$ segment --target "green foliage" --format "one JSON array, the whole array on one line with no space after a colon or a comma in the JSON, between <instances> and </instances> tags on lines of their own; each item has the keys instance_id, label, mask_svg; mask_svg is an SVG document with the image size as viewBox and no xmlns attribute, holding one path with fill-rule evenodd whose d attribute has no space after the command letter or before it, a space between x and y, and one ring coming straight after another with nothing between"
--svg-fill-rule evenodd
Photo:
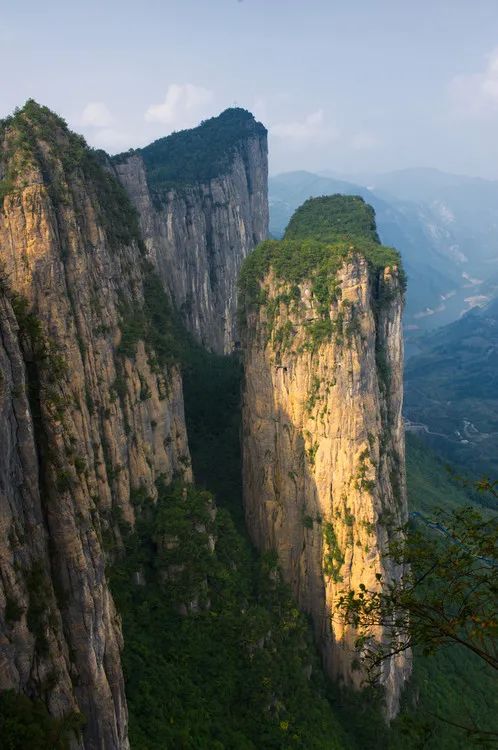
<instances>
[{"instance_id":1,"label":"green foliage","mask_svg":"<svg viewBox=\"0 0 498 750\"><path fill-rule=\"evenodd\" d=\"M108 157L104 152L85 149L82 154L80 162L75 164L81 168L87 181L95 191L98 199L98 214L111 247L117 249L121 246L136 242L140 248L144 252L138 220L138 216L125 189L107 167Z\"/></svg>"},{"instance_id":2,"label":"green foliage","mask_svg":"<svg viewBox=\"0 0 498 750\"><path fill-rule=\"evenodd\" d=\"M185 338L183 328L173 313L166 294L159 278L155 272L151 270L144 277L144 312L148 325L146 340L158 362L161 366L165 366L169 363L178 359L180 352L181 340Z\"/></svg>"},{"instance_id":3,"label":"green foliage","mask_svg":"<svg viewBox=\"0 0 498 750\"><path fill-rule=\"evenodd\" d=\"M343 312L339 311L336 321L330 319L330 305L338 299L337 272L347 258L356 253L366 258L372 274L378 277L386 266L397 266L402 287L405 282L399 254L393 249L380 245L376 232L373 209L360 198L344 196L331 196L326 198L311 199L295 212L283 240L269 240L260 244L244 261L239 278L239 308L242 320L249 309L256 306L266 306L268 321L270 328L275 311L263 287L263 282L271 269L277 280L292 292L292 298L299 302L299 285L306 280L311 281L311 289L320 317L308 324L307 336L308 348L314 349L336 332L338 344L343 340L343 334L350 338L360 330L353 316L347 328L343 331ZM383 284L380 280L374 284L377 308L388 299ZM280 294L279 302L284 300Z\"/></svg>"},{"instance_id":4,"label":"green foliage","mask_svg":"<svg viewBox=\"0 0 498 750\"><path fill-rule=\"evenodd\" d=\"M104 152L91 150L82 137L69 130L65 121L46 107L40 105L30 98L22 109L17 109L13 116L4 120L0 133L4 135L9 146L7 165L7 174L0 184L0 203L5 194L23 186L22 179L24 168L29 162L36 165L43 174L56 210L60 210L70 202L78 213L82 208L79 204L79 195L71 196L72 184L76 181L86 181L87 192L94 200L94 206L111 246L115 248L134 241L141 244L137 215L125 190L109 169L109 160Z\"/></svg>"},{"instance_id":5,"label":"green foliage","mask_svg":"<svg viewBox=\"0 0 498 750\"><path fill-rule=\"evenodd\" d=\"M485 475L496 476L496 436L498 429L498 301L481 310L473 310L452 324L426 335L417 342L421 352L407 360L405 375L405 412L410 421L418 424L424 440L447 461L456 465L461 473L466 473L472 478Z\"/></svg>"},{"instance_id":6,"label":"green foliage","mask_svg":"<svg viewBox=\"0 0 498 750\"><path fill-rule=\"evenodd\" d=\"M463 648L457 647L445 649L431 656L424 656L420 650L416 650L411 681L403 697L402 714L392 725L390 749L396 750L400 747L418 750L478 750L497 746L490 735L488 744L484 734L465 730L479 727L490 732L497 732L496 711L496 677L491 670L483 669L479 659Z\"/></svg>"},{"instance_id":7,"label":"green foliage","mask_svg":"<svg viewBox=\"0 0 498 750\"><path fill-rule=\"evenodd\" d=\"M371 460L369 452L366 448L359 456L359 462L355 479L355 485L358 490L362 490L370 493L374 491L376 486L376 480L367 478L367 474L369 467L369 463L371 466ZM346 510L346 517L350 511Z\"/></svg>"},{"instance_id":8,"label":"green foliage","mask_svg":"<svg viewBox=\"0 0 498 750\"><path fill-rule=\"evenodd\" d=\"M77 474L82 474L85 472L86 468L86 459L80 456L76 456L74 460L74 464Z\"/></svg>"},{"instance_id":9,"label":"green foliage","mask_svg":"<svg viewBox=\"0 0 498 750\"><path fill-rule=\"evenodd\" d=\"M146 166L148 183L153 193L161 195L171 188L179 188L208 181L227 171L234 157L234 153L247 138L252 136L261 137L266 136L266 130L262 124L257 122L249 112L240 108L229 108L218 116L205 121L195 128L174 133L167 137L158 140L139 151ZM128 158L129 152L113 157L118 163Z\"/></svg>"},{"instance_id":10,"label":"green foliage","mask_svg":"<svg viewBox=\"0 0 498 750\"><path fill-rule=\"evenodd\" d=\"M185 341L188 337L175 313L172 311L170 303L157 274L147 265L144 274L144 303L142 308L136 305L122 305L121 312L121 341L117 351L121 355L133 358L136 353L136 348L139 340L143 340L148 350L150 363L154 369L162 368L179 360L184 349Z\"/></svg>"},{"instance_id":11,"label":"green foliage","mask_svg":"<svg viewBox=\"0 0 498 750\"><path fill-rule=\"evenodd\" d=\"M215 520L216 550L212 554L206 547L206 534L198 528L205 496L200 492L187 513L177 490L160 489L170 508L160 513L162 533L155 533L147 492L138 490L133 495L148 528L140 526L136 541L127 540L128 554L124 571L119 565L113 585L119 586L118 603L124 618L125 657L133 748L204 747L291 747L292 729L298 725L310 747L326 748L329 741L348 748L419 749L430 732L429 750L456 750L463 736L431 715L438 694L437 712L445 715L456 707L457 692L464 692L466 704L479 719L470 687L479 680L475 665L462 658L462 670L443 653L432 685L432 668L421 655L416 658L414 695L419 694L419 710L408 693L404 718L397 720L390 732L383 722L379 696L340 692L330 684L318 689L318 702L313 684L306 683L312 698L304 697L294 672L281 672L279 659L289 659L287 648L296 650L288 638L284 619L274 615L277 597L274 587L268 591L267 561L255 558L246 539L241 502L241 470L239 445L241 365L236 355L227 358L207 353L183 333L179 343L184 383L185 408L194 473L199 483L216 492L217 505L230 512L238 530L222 510ZM339 578L342 555L331 524L322 523L329 572ZM300 703L313 699L316 727L308 725L286 697L290 685L296 685ZM178 614L177 603L198 588L200 611L185 617ZM270 617L272 638L247 658L246 642L252 643ZM283 703L287 709L267 712L255 696L265 694L270 673L272 697L266 705ZM413 493L414 478L424 476L409 453L409 485ZM183 566L175 580L162 581L164 566ZM163 535L178 537L177 547L156 550ZM132 573L137 570L145 571L146 587L132 585ZM314 659L312 646L299 651L307 662ZM197 548L182 557L181 550L193 541ZM422 496L430 486L431 477L418 488ZM466 668L474 675L470 684L463 681ZM327 741L321 732L332 722ZM261 581L270 598L261 598ZM487 703L489 707L491 692L488 684ZM303 524L309 528L309 519L303 516ZM203 589L202 580L208 580L208 589ZM283 644L270 654L277 641ZM261 656L268 668L261 668ZM210 599L211 609L203 608ZM313 677L320 681L318 669Z\"/></svg>"},{"instance_id":12,"label":"green foliage","mask_svg":"<svg viewBox=\"0 0 498 750\"><path fill-rule=\"evenodd\" d=\"M345 525L349 527L353 527L355 519L354 515L351 512L348 508L345 508L344 517L344 521Z\"/></svg>"},{"instance_id":13,"label":"green foliage","mask_svg":"<svg viewBox=\"0 0 498 750\"><path fill-rule=\"evenodd\" d=\"M340 572L344 561L344 555L339 546L333 525L331 522L324 522L322 526L324 550L323 559L323 571L325 575L331 577L336 583L341 582L343 578Z\"/></svg>"},{"instance_id":14,"label":"green foliage","mask_svg":"<svg viewBox=\"0 0 498 750\"><path fill-rule=\"evenodd\" d=\"M21 335L28 343L34 353L41 353L45 348L45 340L41 323L37 316L29 309L29 303L27 299L19 294L11 293L10 296L11 305L19 327Z\"/></svg>"},{"instance_id":15,"label":"green foliage","mask_svg":"<svg viewBox=\"0 0 498 750\"><path fill-rule=\"evenodd\" d=\"M121 330L121 340L117 350L119 354L130 358L134 358L138 342L145 339L146 333L146 321L144 311L138 307L132 306L122 306L120 326Z\"/></svg>"},{"instance_id":16,"label":"green foliage","mask_svg":"<svg viewBox=\"0 0 498 750\"><path fill-rule=\"evenodd\" d=\"M0 205L2 205L4 200L5 196L12 192L14 188L14 182L11 176L0 180Z\"/></svg>"},{"instance_id":17,"label":"green foliage","mask_svg":"<svg viewBox=\"0 0 498 750\"><path fill-rule=\"evenodd\" d=\"M376 228L374 209L358 196L347 196L336 194L335 195L311 198L304 202L293 214L285 233L286 239L300 239L312 237L325 243L334 243L339 239L350 238L351 240L360 238L369 239L378 244L379 240Z\"/></svg>"},{"instance_id":18,"label":"green foliage","mask_svg":"<svg viewBox=\"0 0 498 750\"><path fill-rule=\"evenodd\" d=\"M312 442L310 446L306 449L306 455L309 462L311 466L314 466L317 452L318 451L319 443L317 442Z\"/></svg>"},{"instance_id":19,"label":"green foliage","mask_svg":"<svg viewBox=\"0 0 498 750\"><path fill-rule=\"evenodd\" d=\"M313 351L324 342L330 339L332 335L337 328L335 321L333 321L328 317L321 319L312 321L307 325L306 334L306 342L303 349Z\"/></svg>"},{"instance_id":20,"label":"green foliage","mask_svg":"<svg viewBox=\"0 0 498 750\"><path fill-rule=\"evenodd\" d=\"M273 338L273 343L276 348L283 352L290 348L292 341L294 333L293 325L291 321L286 321L283 325L279 327L274 331Z\"/></svg>"},{"instance_id":21,"label":"green foliage","mask_svg":"<svg viewBox=\"0 0 498 750\"><path fill-rule=\"evenodd\" d=\"M319 394L321 383L319 378L315 374L312 379L309 392L305 404L305 408L307 412L311 413L316 403L319 398Z\"/></svg>"},{"instance_id":22,"label":"green foliage","mask_svg":"<svg viewBox=\"0 0 498 750\"><path fill-rule=\"evenodd\" d=\"M423 648L425 654L432 654L443 646L459 644L481 658L484 663L498 670L498 660L495 654L495 646L498 635L496 567L498 563L498 523L494 517L485 518L481 513L470 507L464 507L449 513L434 510L430 521L419 515L414 516L418 524L390 544L387 555L397 566L408 566L400 580L383 580L381 574L376 575L383 585L380 590L368 590L360 583L359 592L351 591L340 598L339 604L347 619L360 634L359 644L370 665L376 670L387 656L417 646ZM374 644L366 647L374 630L380 626L387 630L387 645Z\"/></svg>"},{"instance_id":23,"label":"green foliage","mask_svg":"<svg viewBox=\"0 0 498 750\"><path fill-rule=\"evenodd\" d=\"M391 370L387 360L385 348L377 344L375 350L375 354L376 366L380 388L386 393L389 392L391 377Z\"/></svg>"},{"instance_id":24,"label":"green foliage","mask_svg":"<svg viewBox=\"0 0 498 750\"><path fill-rule=\"evenodd\" d=\"M414 672L409 689L405 691L403 712L392 726L388 747L423 748L429 750L456 750L461 747L470 748L487 747L487 739L496 738L496 676L487 659L489 654L493 660L496 625L496 588L494 567L488 562L496 558L496 516L471 504L469 496L420 440L407 435L407 467L409 500L414 524L408 549L395 544L391 552L396 555L409 556L413 573L408 590L402 591L395 584L388 586L386 595L372 598L365 588L351 595L360 611L370 618L389 617L393 614L390 602L398 604L394 622L399 634L408 636L406 643L415 644ZM410 610L409 631L403 612L404 606ZM421 519L431 519L430 526ZM423 571L431 571L423 578Z\"/></svg>"},{"instance_id":25,"label":"green foliage","mask_svg":"<svg viewBox=\"0 0 498 750\"><path fill-rule=\"evenodd\" d=\"M333 246L313 239L297 240L285 240L268 240L261 243L244 261L239 278L239 286L244 302L250 305L264 303L265 299L261 295L261 282L268 273L271 267L278 279L289 284L296 285L312 277L318 300L324 305L334 298L337 285L335 276L343 260L349 252L349 245L344 241Z\"/></svg>"},{"instance_id":26,"label":"green foliage","mask_svg":"<svg viewBox=\"0 0 498 750\"><path fill-rule=\"evenodd\" d=\"M6 595L5 614L5 621L12 624L20 620L24 610L13 597Z\"/></svg>"},{"instance_id":27,"label":"green foliage","mask_svg":"<svg viewBox=\"0 0 498 750\"><path fill-rule=\"evenodd\" d=\"M113 570L112 586L123 621L125 640L124 661L133 750L205 747L235 749L309 748L319 750L349 748L338 720L325 698L326 688L306 622L279 579L273 557L257 558L246 536L241 503L240 410L241 365L236 355L227 358L208 353L185 336L181 344L186 416L194 473L199 483L216 491L217 516L211 517L211 495L199 488L161 485L158 505L151 504L144 489L133 491L133 502L140 510L136 533L126 538L127 555ZM195 611L186 616L179 614L180 605L196 601ZM131 582L135 571L142 571L147 585L138 587ZM214 551L209 547L209 534L217 539ZM307 666L312 665L311 680L306 679Z\"/></svg>"},{"instance_id":28,"label":"green foliage","mask_svg":"<svg viewBox=\"0 0 498 750\"><path fill-rule=\"evenodd\" d=\"M26 574L26 585L29 596L29 601L27 613L27 620L28 628L35 637L37 650L41 654L48 654L48 643L46 635L47 622L51 600L51 594L49 586L49 582L44 568L41 562L35 562Z\"/></svg>"},{"instance_id":29,"label":"green foliage","mask_svg":"<svg viewBox=\"0 0 498 750\"><path fill-rule=\"evenodd\" d=\"M84 722L80 714L72 713L61 719L56 719L50 716L43 702L38 700L31 700L24 695L18 694L11 690L0 692L0 747L4 750L69 750L71 738L78 734Z\"/></svg>"},{"instance_id":30,"label":"green foliage","mask_svg":"<svg viewBox=\"0 0 498 750\"><path fill-rule=\"evenodd\" d=\"M242 491L241 482L242 471L239 439L241 426L240 400L242 373L242 365L237 354L222 356L209 352L192 342L185 350L182 367L185 412L190 451L192 457L194 474L198 483L209 488L216 497L216 502L229 510L238 530L243 532L245 528L241 498Z\"/></svg>"},{"instance_id":31,"label":"green foliage","mask_svg":"<svg viewBox=\"0 0 498 750\"><path fill-rule=\"evenodd\" d=\"M431 660L416 654L413 694L420 693L418 710L408 698L405 713L389 733L366 696L341 696L322 681L306 626L269 559L257 560L244 534L240 499L239 408L240 364L236 357L222 358L200 351L179 328L156 276L146 277L144 310L124 312L122 352L133 357L139 337L162 365L178 359L182 363L189 434L196 478L216 491L221 508L214 519L209 494L197 488L161 486L159 502L153 507L144 490L136 490L132 498L141 516L135 532L126 537L127 556L113 570L113 587L125 623L125 663L133 748L190 747L236 748L421 747L440 750L461 747L462 734L441 724L432 713L461 720L462 702L468 715L489 726L493 711L493 684L468 653L443 651ZM289 305L300 301L299 284L309 278L323 317L310 326L310 338L318 343L336 332L326 310L337 297L336 272L352 247L368 259L373 272L400 261L395 252L378 245L372 210L358 198L348 203L336 196L331 204L324 198L297 211L283 243L263 243L245 264L240 287L247 303L268 304L260 284L270 267L288 287L281 300ZM1 132L16 128L16 147L32 158L41 159L37 145L41 140L55 149L60 134L69 139L61 155L62 173L44 161L53 181L55 206L63 205L68 175L77 174L93 184L106 233L116 245L139 239L135 215L118 184L106 170L105 155L89 152L82 139L67 133L65 123L31 101L22 112L0 125ZM158 190L208 179L225 169L238 143L251 132L263 134L247 114L236 111L217 134L210 123L153 144L145 155L150 183ZM11 693L0 694L0 743L3 748L64 748L66 730L49 717L42 705ZM409 493L424 511L431 511L441 495L456 509L464 492L448 479L441 479L442 467L409 443ZM27 578L30 601L27 619L42 652L50 594L43 575L35 566ZM21 298L12 300L23 336L44 356L46 350L39 323ZM343 558L331 523L323 523L326 573L339 580ZM0 183L0 198L17 188L17 174L11 173ZM278 346L287 347L292 331L289 324L274 334ZM6 618L13 623L23 614L16 602L7 600ZM145 587L132 582L137 569L145 574ZM307 664L314 664L311 683L303 677ZM188 616L179 615L179 605L191 606L196 605ZM318 392L313 383L309 397L311 409ZM313 528L313 518L304 515L303 526ZM210 548L210 535L217 539L215 551ZM465 747L474 747L474 738L467 738ZM78 472L86 467L74 459Z\"/></svg>"},{"instance_id":32,"label":"green foliage","mask_svg":"<svg viewBox=\"0 0 498 750\"><path fill-rule=\"evenodd\" d=\"M463 485L457 481L443 461L433 454L420 438L411 433L406 433L406 453L407 485L410 510L421 512L425 515L432 513L435 508L441 508L449 512L456 510L469 504L469 495Z\"/></svg>"},{"instance_id":33,"label":"green foliage","mask_svg":"<svg viewBox=\"0 0 498 750\"><path fill-rule=\"evenodd\" d=\"M169 487L160 486L159 501L142 512L135 531L126 538L126 557L113 568L112 587L123 621L125 648L123 658L130 715L130 738L134 750L207 747L220 748L307 748L319 750L345 748L341 729L329 709L323 693L324 687L309 641L307 625L278 578L272 560L255 560L247 542L236 530L227 511L219 508L215 518L209 492L177 484ZM133 585L133 572L141 571L146 584ZM314 664L310 682L305 676L306 664ZM214 551L208 541L211 534L217 539Z\"/></svg>"},{"instance_id":34,"label":"green foliage","mask_svg":"<svg viewBox=\"0 0 498 750\"><path fill-rule=\"evenodd\" d=\"M308 515L304 515L303 518L303 524L305 528L309 529L313 529L314 522L312 517Z\"/></svg>"}]
</instances>

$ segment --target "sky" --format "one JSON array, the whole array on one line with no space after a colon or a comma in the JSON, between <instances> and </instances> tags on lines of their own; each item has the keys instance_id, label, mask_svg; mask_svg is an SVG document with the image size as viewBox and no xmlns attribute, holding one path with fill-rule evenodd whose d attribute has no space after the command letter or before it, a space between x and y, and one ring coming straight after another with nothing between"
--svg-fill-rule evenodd
<instances>
[{"instance_id":1,"label":"sky","mask_svg":"<svg viewBox=\"0 0 498 750\"><path fill-rule=\"evenodd\" d=\"M413 167L433 167L452 172L498 180L498 0L233 0L46 0L0 1L0 119L31 97L55 110L92 145L114 153L143 145L236 105L251 110L269 129L270 167L271 173L301 169L356 175Z\"/></svg>"}]
</instances>

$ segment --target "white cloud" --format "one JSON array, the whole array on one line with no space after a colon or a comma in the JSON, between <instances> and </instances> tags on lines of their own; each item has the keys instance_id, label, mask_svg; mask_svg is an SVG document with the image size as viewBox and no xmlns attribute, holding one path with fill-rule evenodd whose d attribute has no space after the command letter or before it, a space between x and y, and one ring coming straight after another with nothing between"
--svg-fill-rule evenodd
<instances>
[{"instance_id":1,"label":"white cloud","mask_svg":"<svg viewBox=\"0 0 498 750\"><path fill-rule=\"evenodd\" d=\"M109 127L113 123L113 118L107 106L102 102L90 102L84 107L81 118L82 125L94 127L105 128Z\"/></svg>"},{"instance_id":2,"label":"white cloud","mask_svg":"<svg viewBox=\"0 0 498 750\"><path fill-rule=\"evenodd\" d=\"M115 125L116 120L107 106L102 102L90 102L85 106L79 119L79 125L83 126L88 141L92 146L114 152L126 149L130 147L132 140L129 132L125 132Z\"/></svg>"},{"instance_id":3,"label":"white cloud","mask_svg":"<svg viewBox=\"0 0 498 750\"><path fill-rule=\"evenodd\" d=\"M312 142L323 142L334 140L338 134L337 130L327 125L325 121L323 110L319 109L300 120L278 123L270 128L272 135L285 140L296 145L303 145Z\"/></svg>"},{"instance_id":4,"label":"white cloud","mask_svg":"<svg viewBox=\"0 0 498 750\"><path fill-rule=\"evenodd\" d=\"M469 116L487 116L498 112L498 47L490 54L484 71L472 74L455 76L450 83L449 91L451 100L454 108L457 113Z\"/></svg>"},{"instance_id":5,"label":"white cloud","mask_svg":"<svg viewBox=\"0 0 498 750\"><path fill-rule=\"evenodd\" d=\"M180 84L173 83L168 87L164 101L159 104L152 105L145 111L145 121L153 123L161 123L169 126L172 130L191 127L197 125L200 120L211 114L211 106L213 99L213 91L190 83Z\"/></svg>"}]
</instances>

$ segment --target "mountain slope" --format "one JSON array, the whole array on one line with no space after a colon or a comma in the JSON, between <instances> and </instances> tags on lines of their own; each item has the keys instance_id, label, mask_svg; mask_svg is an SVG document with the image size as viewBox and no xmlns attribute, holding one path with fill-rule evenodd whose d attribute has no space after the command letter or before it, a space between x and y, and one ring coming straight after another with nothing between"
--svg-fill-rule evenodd
<instances>
[{"instance_id":1,"label":"mountain slope","mask_svg":"<svg viewBox=\"0 0 498 750\"><path fill-rule=\"evenodd\" d=\"M482 743L469 737L458 726L477 726L488 732L498 732L496 689L496 677L493 670L466 649L457 646L441 650L434 655L426 656L419 652L415 653L412 683L407 693L404 706L405 710L399 722L400 727L404 724L408 732L413 719L412 731L418 739L414 746L430 750L459 750L463 748L482 748ZM427 444L417 436L407 432L406 438L407 484L409 509L423 514L426 518L435 520L435 511L450 512L472 505L482 511L476 503L483 496L471 497L466 488L449 473L444 461L437 458ZM393 748L410 745L409 739L404 732L398 739L399 745L394 741Z\"/></svg>"},{"instance_id":2,"label":"mountain slope","mask_svg":"<svg viewBox=\"0 0 498 750\"><path fill-rule=\"evenodd\" d=\"M496 474L496 451L498 431L498 304L496 300L485 308L473 310L457 321L426 336L419 343L420 353L408 360L405 372L406 393L404 410L409 422L408 429L417 432L439 453L460 467L475 480L484 474L494 478Z\"/></svg>"},{"instance_id":3,"label":"mountain slope","mask_svg":"<svg viewBox=\"0 0 498 750\"><path fill-rule=\"evenodd\" d=\"M431 223L434 231L439 232L446 245L446 251L454 260L465 282L466 298L482 298L481 303L497 295L498 286L498 181L494 181L447 173L428 168L424 169L408 169L372 176L369 182L377 193L389 201L394 198L421 206L432 218ZM446 318L441 318L438 325L451 321ZM459 309L468 308L468 304Z\"/></svg>"}]
</instances>

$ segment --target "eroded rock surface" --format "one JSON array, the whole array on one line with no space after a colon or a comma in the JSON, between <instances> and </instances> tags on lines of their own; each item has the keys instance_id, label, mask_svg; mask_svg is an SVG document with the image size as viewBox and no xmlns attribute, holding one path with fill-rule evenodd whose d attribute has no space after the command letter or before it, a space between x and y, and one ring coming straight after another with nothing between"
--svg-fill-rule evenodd
<instances>
[{"instance_id":1,"label":"eroded rock surface","mask_svg":"<svg viewBox=\"0 0 498 750\"><path fill-rule=\"evenodd\" d=\"M223 163L214 163L210 173L197 179L181 182L182 173L172 181L154 179L155 174L168 168L175 155L175 136L158 141L157 156L154 144L139 152L114 158L114 168L138 212L141 229L147 252L187 327L204 346L219 353L231 353L238 338L236 320L238 275L244 258L268 234L268 205L267 186L268 178L266 129L248 113L241 110L228 110L206 124L223 126L226 118L237 115L243 123L236 123L242 134L223 154ZM186 143L183 155L187 166L191 157L189 150L201 144L209 154L210 144L205 124L189 132L195 144Z\"/></svg>"},{"instance_id":2,"label":"eroded rock surface","mask_svg":"<svg viewBox=\"0 0 498 750\"><path fill-rule=\"evenodd\" d=\"M83 733L84 748L127 748L127 713L120 657L122 642L120 623L108 586L106 564L120 545L122 524L134 524L134 493L155 494L155 480L161 475L169 482L175 472L191 478L179 370L156 352L143 312L151 271L144 259L134 214L118 182L106 172L80 138L68 132L63 122L34 103L29 103L1 131L1 178L11 184L0 212L2 287L0 330L1 379L0 384L0 687L22 690L32 697L42 697L56 717L76 708L87 719Z\"/></svg>"},{"instance_id":3,"label":"eroded rock surface","mask_svg":"<svg viewBox=\"0 0 498 750\"><path fill-rule=\"evenodd\" d=\"M373 270L363 255L352 250L333 274L334 292L326 307L318 298L318 286L311 278L290 285L272 269L272 247L268 248L269 269L260 281L259 304L248 307L244 338L245 384L243 400L243 480L246 517L251 536L260 549L276 551L284 574L302 608L311 614L326 669L334 679L359 687L364 678L354 650L355 632L344 625L336 606L341 593L362 584L376 588L378 572L387 580L401 574L382 555L394 532L407 518L403 429L401 413L403 352L401 323L402 295L399 269L395 266ZM410 670L409 657L402 655L385 662L382 681L386 688L388 716L397 712L400 692Z\"/></svg>"}]
</instances>

